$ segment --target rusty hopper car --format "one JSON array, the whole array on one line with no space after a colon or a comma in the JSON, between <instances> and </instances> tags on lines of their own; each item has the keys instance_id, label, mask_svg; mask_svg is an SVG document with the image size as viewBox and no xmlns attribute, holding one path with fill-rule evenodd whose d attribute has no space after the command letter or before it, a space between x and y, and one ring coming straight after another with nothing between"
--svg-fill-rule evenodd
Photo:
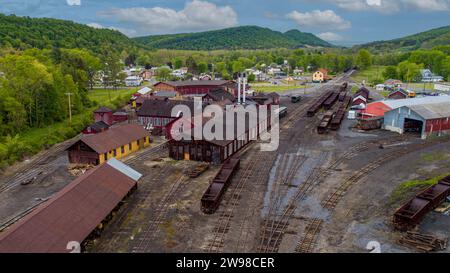
<instances>
[{"instance_id":1,"label":"rusty hopper car","mask_svg":"<svg viewBox=\"0 0 450 273\"><path fill-rule=\"evenodd\" d=\"M320 110L327 99L332 95L333 95L333 91L328 91L323 95L316 101L314 103L307 111L307 115L308 117L312 117Z\"/></svg>"},{"instance_id":2,"label":"rusty hopper car","mask_svg":"<svg viewBox=\"0 0 450 273\"><path fill-rule=\"evenodd\" d=\"M219 206L222 198L230 182L233 175L239 167L240 159L237 157L232 157L224 163L221 169L207 189L202 197L201 202L201 210L206 214L211 214L215 212Z\"/></svg>"},{"instance_id":3,"label":"rusty hopper car","mask_svg":"<svg viewBox=\"0 0 450 273\"><path fill-rule=\"evenodd\" d=\"M328 110L332 108L332 107L338 99L339 95L339 94L340 93L334 92L324 103L323 105L326 110Z\"/></svg>"},{"instance_id":4,"label":"rusty hopper car","mask_svg":"<svg viewBox=\"0 0 450 273\"><path fill-rule=\"evenodd\" d=\"M350 104L351 98L350 96L346 96L344 100L339 106L335 116L333 118L330 125L330 129L333 130L338 130L343 120L347 109L349 104Z\"/></svg>"},{"instance_id":5,"label":"rusty hopper car","mask_svg":"<svg viewBox=\"0 0 450 273\"><path fill-rule=\"evenodd\" d=\"M409 230L419 223L430 209L430 201L419 198L414 198L407 203L403 206L395 213L393 222L396 229L403 231Z\"/></svg>"},{"instance_id":6,"label":"rusty hopper car","mask_svg":"<svg viewBox=\"0 0 450 273\"><path fill-rule=\"evenodd\" d=\"M432 186L428 188L419 194L413 199L396 211L394 215L393 222L395 228L402 231L405 231L415 227L416 225L420 223L426 214L440 205L450 194L450 176L439 181L438 184Z\"/></svg>"},{"instance_id":7,"label":"rusty hopper car","mask_svg":"<svg viewBox=\"0 0 450 273\"><path fill-rule=\"evenodd\" d=\"M324 116L321 122L317 128L317 132L320 134L323 134L327 132L327 129L333 117L333 112L331 111L327 111L324 115Z\"/></svg>"}]
</instances>

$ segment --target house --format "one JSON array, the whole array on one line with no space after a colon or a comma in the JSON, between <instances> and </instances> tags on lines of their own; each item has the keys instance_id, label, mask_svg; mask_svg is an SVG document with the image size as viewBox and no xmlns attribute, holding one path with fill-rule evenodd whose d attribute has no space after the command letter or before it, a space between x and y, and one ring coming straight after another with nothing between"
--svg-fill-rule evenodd
<instances>
[{"instance_id":1,"label":"house","mask_svg":"<svg viewBox=\"0 0 450 273\"><path fill-rule=\"evenodd\" d=\"M147 81L151 79L154 75L154 71L150 70L146 70L148 69L145 70L141 72L140 72L139 76L144 80L142 81Z\"/></svg>"},{"instance_id":2,"label":"house","mask_svg":"<svg viewBox=\"0 0 450 273\"><path fill-rule=\"evenodd\" d=\"M204 104L200 106L196 105L193 100L185 101L187 100L152 99L148 100L145 100L140 108L137 113L139 123L147 128L155 128L165 130L166 125L182 116L181 113L171 113L175 106L187 106L190 111L192 115L197 111L202 111ZM200 110L195 108L200 107Z\"/></svg>"},{"instance_id":3,"label":"house","mask_svg":"<svg viewBox=\"0 0 450 273\"><path fill-rule=\"evenodd\" d=\"M203 95L208 93L209 91L217 89L223 89L233 94L237 94L236 85L233 81L221 80L212 80L204 81L196 80L198 81L190 80L185 81L176 81L160 82L154 85L154 89L158 91L174 91L180 94L180 96L199 95Z\"/></svg>"},{"instance_id":4,"label":"house","mask_svg":"<svg viewBox=\"0 0 450 273\"><path fill-rule=\"evenodd\" d=\"M391 92L388 96L389 99L404 99L408 98L408 92L402 89L398 89L396 90Z\"/></svg>"},{"instance_id":5,"label":"house","mask_svg":"<svg viewBox=\"0 0 450 273\"><path fill-rule=\"evenodd\" d=\"M442 82L444 77L436 75L435 74L430 71L432 70L427 69L423 69L420 71L422 79L421 81L424 82Z\"/></svg>"},{"instance_id":6,"label":"house","mask_svg":"<svg viewBox=\"0 0 450 273\"><path fill-rule=\"evenodd\" d=\"M111 126L113 123L113 111L110 109L106 107L100 107L94 111L94 118L95 122L103 121L105 123L109 126Z\"/></svg>"},{"instance_id":7,"label":"house","mask_svg":"<svg viewBox=\"0 0 450 273\"><path fill-rule=\"evenodd\" d=\"M376 90L379 91L384 91L386 86L387 85L381 84L377 84L376 86Z\"/></svg>"},{"instance_id":8,"label":"house","mask_svg":"<svg viewBox=\"0 0 450 273\"><path fill-rule=\"evenodd\" d=\"M141 89L137 91L137 94L141 95L145 95L151 93L152 89L148 87L145 87L141 88Z\"/></svg>"},{"instance_id":9,"label":"house","mask_svg":"<svg viewBox=\"0 0 450 273\"><path fill-rule=\"evenodd\" d=\"M402 81L394 79L389 79L387 80L386 80L384 84L386 88L390 89L392 90L396 88L400 88L403 84Z\"/></svg>"},{"instance_id":10,"label":"house","mask_svg":"<svg viewBox=\"0 0 450 273\"><path fill-rule=\"evenodd\" d=\"M141 85L143 80L142 79L140 76L130 76L125 79L125 85L128 87L136 87Z\"/></svg>"},{"instance_id":11,"label":"house","mask_svg":"<svg viewBox=\"0 0 450 273\"><path fill-rule=\"evenodd\" d=\"M185 76L188 72L188 68L186 67L181 67L183 68L173 70L171 73L171 75L177 77L181 78Z\"/></svg>"},{"instance_id":12,"label":"house","mask_svg":"<svg viewBox=\"0 0 450 273\"><path fill-rule=\"evenodd\" d=\"M204 74L200 76L199 79L199 80L204 81L208 81L213 80L213 77L211 75L207 74Z\"/></svg>"},{"instance_id":13,"label":"house","mask_svg":"<svg viewBox=\"0 0 450 273\"><path fill-rule=\"evenodd\" d=\"M319 71L314 72L313 75L313 82L316 83L320 83L325 82L331 79L328 75L328 70L321 68L317 70Z\"/></svg>"},{"instance_id":14,"label":"house","mask_svg":"<svg viewBox=\"0 0 450 273\"><path fill-rule=\"evenodd\" d=\"M361 87L353 96L352 104L351 108L354 109L365 109L367 104L369 100L370 92L367 88L363 87Z\"/></svg>"},{"instance_id":15,"label":"house","mask_svg":"<svg viewBox=\"0 0 450 273\"><path fill-rule=\"evenodd\" d=\"M98 121L86 127L82 132L84 134L95 134L100 133L109 129L110 126L104 122L102 121Z\"/></svg>"},{"instance_id":16,"label":"house","mask_svg":"<svg viewBox=\"0 0 450 273\"><path fill-rule=\"evenodd\" d=\"M107 163L90 170L70 183L46 201L42 203L29 213L0 234L0 253L67 253L73 250L67 244L73 241L79 243L82 251L87 242L99 236L102 226L108 222L112 215L113 211L120 207L121 202L137 188L137 183L142 175L126 165L115 159L111 159Z\"/></svg>"},{"instance_id":17,"label":"house","mask_svg":"<svg viewBox=\"0 0 450 273\"><path fill-rule=\"evenodd\" d=\"M97 134L85 136L72 145L67 150L70 163L99 165L112 158L116 158L119 159L136 151L144 148L150 145L150 137L148 132L141 126L134 124L127 124L118 126Z\"/></svg>"},{"instance_id":18,"label":"house","mask_svg":"<svg viewBox=\"0 0 450 273\"><path fill-rule=\"evenodd\" d=\"M419 134L423 140L432 135L436 135L439 136L450 133L450 102L440 102L442 103L424 104L416 104L403 106L384 113L384 123L383 128L387 130L397 132L401 134L408 132L413 132Z\"/></svg>"}]
</instances>

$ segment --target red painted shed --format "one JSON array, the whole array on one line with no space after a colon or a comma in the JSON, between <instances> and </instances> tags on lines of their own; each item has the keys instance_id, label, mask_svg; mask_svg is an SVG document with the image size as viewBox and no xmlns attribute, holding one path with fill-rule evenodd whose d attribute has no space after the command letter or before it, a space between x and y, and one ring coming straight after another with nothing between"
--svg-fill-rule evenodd
<instances>
[{"instance_id":1,"label":"red painted shed","mask_svg":"<svg viewBox=\"0 0 450 273\"><path fill-rule=\"evenodd\" d=\"M103 121L104 122L108 125L112 125L113 121L113 111L110 109L106 107L101 107L94 111L94 116L95 122Z\"/></svg>"}]
</instances>

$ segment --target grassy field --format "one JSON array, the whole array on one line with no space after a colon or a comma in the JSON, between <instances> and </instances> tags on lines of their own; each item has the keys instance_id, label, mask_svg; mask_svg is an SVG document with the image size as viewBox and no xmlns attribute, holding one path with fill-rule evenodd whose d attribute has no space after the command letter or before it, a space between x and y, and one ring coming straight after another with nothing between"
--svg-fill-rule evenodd
<instances>
[{"instance_id":1,"label":"grassy field","mask_svg":"<svg viewBox=\"0 0 450 273\"><path fill-rule=\"evenodd\" d=\"M281 86L275 85L273 86L253 86L252 89L258 92L268 93L273 92L284 92L292 90L308 88L311 86L303 86L299 85L293 86Z\"/></svg>"},{"instance_id":2,"label":"grassy field","mask_svg":"<svg viewBox=\"0 0 450 273\"><path fill-rule=\"evenodd\" d=\"M110 100L110 95L111 97L111 101L115 100L117 97L121 96L125 96L129 97L133 94L137 92L141 87L137 88L131 88L112 90L98 89L90 90L88 94L88 96L91 100L95 101L100 104L109 102Z\"/></svg>"},{"instance_id":3,"label":"grassy field","mask_svg":"<svg viewBox=\"0 0 450 273\"><path fill-rule=\"evenodd\" d=\"M367 69L362 71L358 71L351 76L352 80L359 84L365 81L367 85L372 85L376 79L381 79L383 78L382 74L383 70L384 72L385 66L371 66L371 67Z\"/></svg>"}]
</instances>

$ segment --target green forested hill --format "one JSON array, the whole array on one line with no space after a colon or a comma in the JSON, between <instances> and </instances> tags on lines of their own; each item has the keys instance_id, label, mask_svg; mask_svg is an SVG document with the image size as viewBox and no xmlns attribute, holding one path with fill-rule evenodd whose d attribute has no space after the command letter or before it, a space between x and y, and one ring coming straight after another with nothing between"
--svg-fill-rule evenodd
<instances>
[{"instance_id":1,"label":"green forested hill","mask_svg":"<svg viewBox=\"0 0 450 273\"><path fill-rule=\"evenodd\" d=\"M445 26L447 27L442 27L397 39L385 41L378 41L356 46L356 48L365 48L370 50L374 52L386 51L409 51L418 49L422 48L426 49L430 49L436 46L445 45L450 44L450 26Z\"/></svg>"},{"instance_id":2,"label":"green forested hill","mask_svg":"<svg viewBox=\"0 0 450 273\"><path fill-rule=\"evenodd\" d=\"M318 46L331 47L331 44L309 33L304 33L297 30L293 30L283 33L266 28L254 26L242 26L237 27L205 32L168 35L160 35L140 37L133 39L138 43L151 48L164 49L199 50L239 49L258 49L281 48L294 48L308 46Z\"/></svg>"},{"instance_id":3,"label":"green forested hill","mask_svg":"<svg viewBox=\"0 0 450 273\"><path fill-rule=\"evenodd\" d=\"M20 49L35 48L50 48L54 47L65 48L83 48L88 49L94 52L98 52L103 45L109 46L117 51L121 51L126 48L136 47L135 43L130 39L118 31L107 29L96 29L85 25L63 20L40 18L19 17L13 15L7 16L0 13L0 46L9 46Z\"/></svg>"}]
</instances>

